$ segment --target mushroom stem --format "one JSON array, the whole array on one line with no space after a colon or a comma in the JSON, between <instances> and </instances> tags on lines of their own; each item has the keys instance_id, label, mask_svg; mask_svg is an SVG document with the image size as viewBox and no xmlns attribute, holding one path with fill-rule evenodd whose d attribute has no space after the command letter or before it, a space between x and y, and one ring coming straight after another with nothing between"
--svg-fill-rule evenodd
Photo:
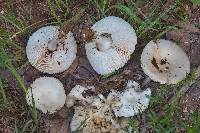
<instances>
[{"instance_id":1,"label":"mushroom stem","mask_svg":"<svg viewBox=\"0 0 200 133\"><path fill-rule=\"evenodd\" d=\"M48 50L53 51L55 51L57 48L58 44L58 40L54 37L53 39L49 41L48 46Z\"/></svg>"},{"instance_id":2,"label":"mushroom stem","mask_svg":"<svg viewBox=\"0 0 200 133\"><path fill-rule=\"evenodd\" d=\"M99 36L96 38L96 44L99 51L105 51L109 49L110 48L111 48L113 40L112 42L112 40L110 35L109 34L103 35L103 34Z\"/></svg>"}]
</instances>

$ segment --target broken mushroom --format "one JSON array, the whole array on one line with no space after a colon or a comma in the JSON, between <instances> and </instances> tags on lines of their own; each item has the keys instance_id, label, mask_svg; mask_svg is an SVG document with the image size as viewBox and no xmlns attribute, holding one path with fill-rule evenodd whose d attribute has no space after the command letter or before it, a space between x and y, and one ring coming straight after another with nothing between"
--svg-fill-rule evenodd
<instances>
[{"instance_id":1,"label":"broken mushroom","mask_svg":"<svg viewBox=\"0 0 200 133\"><path fill-rule=\"evenodd\" d=\"M75 109L74 115L71 122L70 126L72 131L82 130L83 132L84 133L103 132L112 132L110 131L117 132L122 131L122 129L116 119L115 119L111 109L107 103L104 103L105 98L101 99L102 97L103 96L98 97L98 96L92 100L93 102L84 106L78 105L74 106L74 111Z\"/></svg>"},{"instance_id":2,"label":"broken mushroom","mask_svg":"<svg viewBox=\"0 0 200 133\"><path fill-rule=\"evenodd\" d=\"M64 37L60 38L58 38L59 32L59 27L57 26L47 26L41 28L34 33L32 35L29 39L27 44L26 51L27 57L32 66L33 66L39 70L39 71L50 74L63 72L64 71L69 68L69 67L73 62L76 57L77 49L77 45L72 33L72 32L69 31Z\"/></svg>"},{"instance_id":3,"label":"broken mushroom","mask_svg":"<svg viewBox=\"0 0 200 133\"><path fill-rule=\"evenodd\" d=\"M160 39L161 40L151 41L149 42L144 49L141 56L141 65L144 72L153 80L161 83L162 84L175 84L184 79L189 72L190 74L190 63L188 58L184 51L177 45L173 42L168 40Z\"/></svg>"},{"instance_id":4,"label":"broken mushroom","mask_svg":"<svg viewBox=\"0 0 200 133\"><path fill-rule=\"evenodd\" d=\"M86 88L79 85L75 86L67 97L66 103L69 107L73 107L75 111L71 124L71 130L74 131L82 129L84 133L99 132L123 132L125 127L123 123L120 123L120 117L130 117L135 115L145 110L148 106L150 100L149 97L151 95L151 91L149 88L144 91L141 91L139 84L133 81L128 81L126 89L122 92L119 92L115 90L112 90L112 92L108 94L107 98L101 94L99 94L96 96L87 96L87 93L83 92L89 90L88 88L92 88L92 91L95 91L93 87L86 87ZM78 89L78 95L74 95L74 92L77 92ZM70 99L74 99L72 100L70 102ZM73 100L73 105L72 103Z\"/></svg>"},{"instance_id":5,"label":"broken mushroom","mask_svg":"<svg viewBox=\"0 0 200 133\"><path fill-rule=\"evenodd\" d=\"M126 89L122 92L118 92L115 90L111 90L113 91L109 94L107 98L109 102L110 101L114 103L112 103L112 108L115 114L115 116L120 117L130 117L142 112L148 107L150 99L151 93L151 92L150 88L145 89L147 90L142 91L138 83L134 81L129 80L127 84L127 85Z\"/></svg>"},{"instance_id":6,"label":"broken mushroom","mask_svg":"<svg viewBox=\"0 0 200 133\"><path fill-rule=\"evenodd\" d=\"M109 74L117 70L125 65L130 58L130 55L134 52L135 48L135 46L137 43L137 39L135 31L129 23L122 19L114 16L110 16L101 20L94 24L91 28L94 33L94 37L92 41L87 43L86 44L85 46L87 57L90 63L94 69L97 73L103 75L105 74Z\"/></svg>"},{"instance_id":7,"label":"broken mushroom","mask_svg":"<svg viewBox=\"0 0 200 133\"><path fill-rule=\"evenodd\" d=\"M26 98L28 105L34 106L33 105L33 103L35 103L35 107L40 110L44 113L50 113L50 114L55 112L63 107L65 103L66 97L63 85L62 84L59 80L52 77L42 77L37 79L33 82L28 90L26 97Z\"/></svg>"}]
</instances>

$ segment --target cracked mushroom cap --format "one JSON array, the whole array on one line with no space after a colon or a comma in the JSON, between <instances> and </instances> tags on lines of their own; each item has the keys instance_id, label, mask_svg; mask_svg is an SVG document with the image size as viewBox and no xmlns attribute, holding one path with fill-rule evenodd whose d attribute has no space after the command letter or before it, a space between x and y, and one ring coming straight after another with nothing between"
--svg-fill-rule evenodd
<instances>
[{"instance_id":1,"label":"cracked mushroom cap","mask_svg":"<svg viewBox=\"0 0 200 133\"><path fill-rule=\"evenodd\" d=\"M44 113L50 113L50 114L55 112L63 107L65 103L66 97L64 88L62 84L58 79L51 77L42 77L37 79L33 82L28 90L26 97L27 103L32 106L32 97L33 97L35 104L36 108L40 110Z\"/></svg>"},{"instance_id":2,"label":"cracked mushroom cap","mask_svg":"<svg viewBox=\"0 0 200 133\"><path fill-rule=\"evenodd\" d=\"M142 68L146 75L147 75L153 80L161 83L162 84L175 84L184 79L189 72L190 74L190 63L188 58L184 51L177 45L171 41L162 39L155 41L151 41L147 44L142 53L141 58L141 64Z\"/></svg>"},{"instance_id":3,"label":"cracked mushroom cap","mask_svg":"<svg viewBox=\"0 0 200 133\"><path fill-rule=\"evenodd\" d=\"M107 98L109 101L113 101L112 107L114 112L115 116L122 117L130 117L142 112L147 108L148 108L149 103L151 94L151 92L150 88L145 89L147 90L141 91L139 84L137 82L129 80L127 84L127 85L126 89L122 92L117 92L116 90L112 90L111 94L110 92Z\"/></svg>"},{"instance_id":4,"label":"cracked mushroom cap","mask_svg":"<svg viewBox=\"0 0 200 133\"><path fill-rule=\"evenodd\" d=\"M76 131L78 129L82 129L83 133L103 132L122 132L122 128L119 124L117 120L115 120L112 111L110 107L106 101L106 99L103 95L99 94L98 96L92 96L86 97L88 96L83 96L84 92L85 91L90 90L94 91L94 87L83 87L79 85L78 85L73 88L67 96L67 98L66 103L68 107L73 107L75 111L71 122L70 125L72 131ZM69 100L72 99L72 101Z\"/></svg>"},{"instance_id":5,"label":"cracked mushroom cap","mask_svg":"<svg viewBox=\"0 0 200 133\"><path fill-rule=\"evenodd\" d=\"M135 48L135 46L137 43L137 39L135 31L131 25L129 23L122 19L114 16L110 16L101 20L94 24L91 28L94 32L95 33L95 37L92 41L92 42L87 43L85 46L87 57L90 63L94 69L97 73L102 75L104 74L108 74L113 72L124 66L130 58L130 55L134 52Z\"/></svg>"},{"instance_id":6,"label":"cracked mushroom cap","mask_svg":"<svg viewBox=\"0 0 200 133\"><path fill-rule=\"evenodd\" d=\"M72 33L72 32L67 33L62 39L58 39L59 30L59 26L47 26L41 28L34 33L32 35L29 39L27 44L26 51L27 57L32 66L33 66L39 70L39 71L50 74L63 72L64 71L70 67L76 57L77 49L77 45Z\"/></svg>"},{"instance_id":7,"label":"cracked mushroom cap","mask_svg":"<svg viewBox=\"0 0 200 133\"><path fill-rule=\"evenodd\" d=\"M106 110L102 105L102 108L96 108L94 105L93 107L89 106L75 106L74 108L75 112L70 125L72 131L76 131L78 129L82 129L83 133L87 133L102 132L123 132L123 130L121 126L113 117L113 115L110 110L109 111L107 107Z\"/></svg>"}]
</instances>

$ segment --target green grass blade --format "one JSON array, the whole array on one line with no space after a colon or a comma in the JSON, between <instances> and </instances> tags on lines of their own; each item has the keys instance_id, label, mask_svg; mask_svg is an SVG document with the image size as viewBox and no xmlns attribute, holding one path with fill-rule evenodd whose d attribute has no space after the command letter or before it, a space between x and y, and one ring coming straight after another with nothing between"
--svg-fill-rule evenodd
<instances>
[{"instance_id":1,"label":"green grass blade","mask_svg":"<svg viewBox=\"0 0 200 133\"><path fill-rule=\"evenodd\" d=\"M131 8L121 4L117 4L112 6L108 9L110 10L114 8L125 14L129 16L131 20L132 20L136 23L139 24L143 22L143 21L140 17L139 18L135 12L133 12L133 10Z\"/></svg>"},{"instance_id":2,"label":"green grass blade","mask_svg":"<svg viewBox=\"0 0 200 133\"><path fill-rule=\"evenodd\" d=\"M17 128L17 124L15 123L17 123L15 119L14 131L15 133L19 133L19 129Z\"/></svg>"},{"instance_id":3,"label":"green grass blade","mask_svg":"<svg viewBox=\"0 0 200 133\"><path fill-rule=\"evenodd\" d=\"M29 120L25 125L23 128L21 133L26 133L27 128L28 128L33 121L31 120Z\"/></svg>"},{"instance_id":4,"label":"green grass blade","mask_svg":"<svg viewBox=\"0 0 200 133\"><path fill-rule=\"evenodd\" d=\"M32 117L33 117L34 122L37 128L39 124L39 121L38 121L38 113L35 105L35 101L33 95L32 95L32 108L30 107L31 113L32 113ZM31 90L32 91L32 90ZM31 93L32 93L32 92Z\"/></svg>"},{"instance_id":5,"label":"green grass blade","mask_svg":"<svg viewBox=\"0 0 200 133\"><path fill-rule=\"evenodd\" d=\"M171 7L160 15L152 22L144 29L143 30L141 33L140 32L138 37L141 37L143 35L155 25L160 22L161 19L175 7L176 6L171 6Z\"/></svg>"},{"instance_id":6,"label":"green grass blade","mask_svg":"<svg viewBox=\"0 0 200 133\"><path fill-rule=\"evenodd\" d=\"M0 79L0 92L3 98L4 102L4 104L7 104L8 102L4 89L3 83L1 77Z\"/></svg>"},{"instance_id":7,"label":"green grass blade","mask_svg":"<svg viewBox=\"0 0 200 133\"><path fill-rule=\"evenodd\" d=\"M7 65L9 64L6 64L6 68L8 68L11 72L12 74L16 79L20 85L25 95L27 91L27 88L26 88L24 83L21 77L18 73L14 66L11 64Z\"/></svg>"},{"instance_id":8,"label":"green grass blade","mask_svg":"<svg viewBox=\"0 0 200 133\"><path fill-rule=\"evenodd\" d=\"M0 21L3 20L8 22L14 26L16 28L21 31L22 31L22 30L25 25L25 21L21 20L22 19L17 19L15 15L12 15L14 14L10 11L5 11L4 15L1 15L0 17Z\"/></svg>"},{"instance_id":9,"label":"green grass blade","mask_svg":"<svg viewBox=\"0 0 200 133\"><path fill-rule=\"evenodd\" d=\"M194 5L199 6L200 6L200 0L190 0Z\"/></svg>"},{"instance_id":10,"label":"green grass blade","mask_svg":"<svg viewBox=\"0 0 200 133\"><path fill-rule=\"evenodd\" d=\"M62 22L59 16L57 15L55 7L56 7L54 3L50 0L47 0L48 6L50 10L53 17L60 23L62 23Z\"/></svg>"}]
</instances>

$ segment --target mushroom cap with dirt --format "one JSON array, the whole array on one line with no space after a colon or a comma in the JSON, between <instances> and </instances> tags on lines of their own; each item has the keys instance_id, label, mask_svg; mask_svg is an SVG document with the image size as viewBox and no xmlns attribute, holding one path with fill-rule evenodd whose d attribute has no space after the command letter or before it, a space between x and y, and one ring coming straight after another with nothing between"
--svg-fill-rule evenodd
<instances>
[{"instance_id":1,"label":"mushroom cap with dirt","mask_svg":"<svg viewBox=\"0 0 200 133\"><path fill-rule=\"evenodd\" d=\"M135 45L137 44L137 37L135 31L131 25L129 23L122 19L114 16L109 16L107 17L102 19L94 24L91 28L94 33L94 37L91 42L86 43L85 47L88 60L94 69L97 73L103 75L112 73L125 65L130 58L135 49Z\"/></svg>"},{"instance_id":2,"label":"mushroom cap with dirt","mask_svg":"<svg viewBox=\"0 0 200 133\"><path fill-rule=\"evenodd\" d=\"M75 40L71 31L68 32L63 38L59 38L59 27L57 26L47 26L41 28L32 34L32 35L29 39L27 44L26 51L27 57L32 66L33 66L39 70L39 71L50 74L59 73L64 71L69 68L71 64L72 64L76 57L77 49L77 45Z\"/></svg>"},{"instance_id":3,"label":"mushroom cap with dirt","mask_svg":"<svg viewBox=\"0 0 200 133\"><path fill-rule=\"evenodd\" d=\"M72 131L76 131L82 129L82 132L85 133L90 133L99 132L97 133L106 132L111 132L122 133L123 131L119 123L114 119L112 114L108 108L107 108L103 110L100 108L96 109L96 108L94 105L93 107L89 106L84 106L86 107L81 106L77 106L75 107L74 108L75 112L70 125Z\"/></svg>"},{"instance_id":4,"label":"mushroom cap with dirt","mask_svg":"<svg viewBox=\"0 0 200 133\"><path fill-rule=\"evenodd\" d=\"M26 99L28 104L32 106L33 106L33 102L35 102L35 107L40 110L44 113L49 113L51 114L55 112L63 107L65 103L66 97L64 88L62 84L58 79L51 77L40 77L33 82L27 92Z\"/></svg>"},{"instance_id":5,"label":"mushroom cap with dirt","mask_svg":"<svg viewBox=\"0 0 200 133\"><path fill-rule=\"evenodd\" d=\"M190 63L188 57L184 51L177 45L173 42L168 40L160 39L159 40L153 41L153 40L148 43L145 47L142 53L141 58L141 64L142 68L146 75L147 75L153 80L162 84L175 84L184 79L190 71Z\"/></svg>"}]
</instances>

